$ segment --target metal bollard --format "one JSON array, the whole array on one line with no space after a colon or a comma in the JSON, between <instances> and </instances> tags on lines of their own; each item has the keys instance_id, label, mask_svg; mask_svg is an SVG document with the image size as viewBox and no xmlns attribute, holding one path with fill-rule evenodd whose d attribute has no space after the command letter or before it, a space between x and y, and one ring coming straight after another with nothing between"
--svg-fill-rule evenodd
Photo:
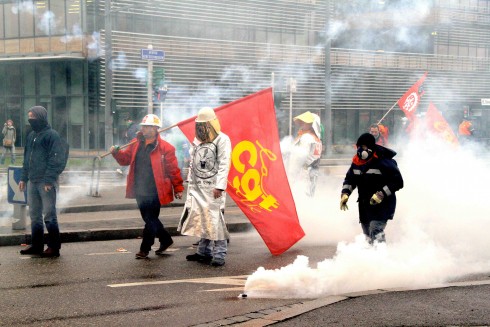
<instances>
[{"instance_id":1,"label":"metal bollard","mask_svg":"<svg viewBox=\"0 0 490 327\"><path fill-rule=\"evenodd\" d=\"M16 204L14 204L12 227L13 230L25 230L26 228L26 205Z\"/></svg>"}]
</instances>

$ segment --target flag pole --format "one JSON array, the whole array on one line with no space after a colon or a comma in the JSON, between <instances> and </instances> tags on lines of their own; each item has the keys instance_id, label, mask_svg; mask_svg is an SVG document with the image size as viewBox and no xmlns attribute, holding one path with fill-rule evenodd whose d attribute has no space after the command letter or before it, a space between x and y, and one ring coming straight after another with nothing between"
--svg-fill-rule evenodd
<instances>
[{"instance_id":1,"label":"flag pole","mask_svg":"<svg viewBox=\"0 0 490 327\"><path fill-rule=\"evenodd\" d=\"M398 103L398 99L391 107L378 122L377 124L379 125L381 122L388 114L396 105Z\"/></svg>"},{"instance_id":2,"label":"flag pole","mask_svg":"<svg viewBox=\"0 0 490 327\"><path fill-rule=\"evenodd\" d=\"M163 128L159 129L158 132L159 133L161 133L168 130L173 128L179 125L177 123L170 126ZM137 142L138 141L137 139L119 147L119 149L123 149ZM107 152L99 156L100 160L101 159L111 154L111 152Z\"/></svg>"}]
</instances>

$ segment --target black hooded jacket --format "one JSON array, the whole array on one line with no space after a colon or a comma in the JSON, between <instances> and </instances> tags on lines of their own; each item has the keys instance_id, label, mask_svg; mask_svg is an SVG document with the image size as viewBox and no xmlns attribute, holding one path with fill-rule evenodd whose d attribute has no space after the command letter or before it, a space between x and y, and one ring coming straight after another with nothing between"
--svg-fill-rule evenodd
<instances>
[{"instance_id":1,"label":"black hooded jacket","mask_svg":"<svg viewBox=\"0 0 490 327\"><path fill-rule=\"evenodd\" d=\"M43 182L46 184L51 185L58 180L59 174L63 171L65 160L65 150L62 145L61 139L58 133L47 123L46 116L43 111L36 111L34 106L30 111L33 111L38 119L42 121L43 125L42 129L37 132L33 131L28 134L24 154L24 158L21 181L27 182L29 180L33 182Z\"/></svg>"},{"instance_id":2,"label":"black hooded jacket","mask_svg":"<svg viewBox=\"0 0 490 327\"><path fill-rule=\"evenodd\" d=\"M351 194L356 187L358 188L359 199L358 197L360 220L363 223L367 223L373 220L384 220L393 219L396 206L396 197L395 192L404 187L403 179L401 174L394 159L396 152L382 146L376 145L374 148L374 154L372 158L366 161L358 159L356 154L346 176L343 185L342 193ZM384 198L380 204L372 205L369 203L372 196L379 191L383 192Z\"/></svg>"}]
</instances>

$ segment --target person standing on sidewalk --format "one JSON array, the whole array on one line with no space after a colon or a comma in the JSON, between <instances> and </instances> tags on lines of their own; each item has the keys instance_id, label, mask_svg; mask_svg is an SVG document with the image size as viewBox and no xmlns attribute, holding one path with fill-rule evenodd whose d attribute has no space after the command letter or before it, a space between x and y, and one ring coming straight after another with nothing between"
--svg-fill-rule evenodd
<instances>
[{"instance_id":1,"label":"person standing on sidewalk","mask_svg":"<svg viewBox=\"0 0 490 327\"><path fill-rule=\"evenodd\" d=\"M16 130L13 124L13 120L8 119L6 123L5 123L2 131L3 137L3 147L2 154L0 159L0 163L2 166L5 162L5 157L8 152L10 152L11 158L11 164L14 164L16 160L15 149L16 134Z\"/></svg>"},{"instance_id":2,"label":"person standing on sidewalk","mask_svg":"<svg viewBox=\"0 0 490 327\"><path fill-rule=\"evenodd\" d=\"M47 123L47 110L41 106L35 106L28 110L28 121L32 129L28 136L24 152L24 157L21 180L18 187L22 192L27 188L27 197L31 222L32 244L19 252L23 255L40 255L44 257L60 257L61 242L56 210L56 200L59 189L58 178L63 170L66 163L66 151L63 147L59 134ZM44 247L44 223L48 232L47 249L43 251Z\"/></svg>"},{"instance_id":3,"label":"person standing on sidewalk","mask_svg":"<svg viewBox=\"0 0 490 327\"><path fill-rule=\"evenodd\" d=\"M116 146L111 146L110 151L118 163L123 166L130 166L127 178L126 198L135 198L142 217L145 223L140 251L136 255L136 259L147 259L156 236L160 242L159 248L154 254L161 255L173 242L171 236L165 228L159 218L161 206L172 202L174 198L181 199L184 188L183 182L173 146L160 137L158 130L162 125L157 115L148 114L143 119L140 125L142 130L136 136L137 142L132 144L125 149L121 150Z\"/></svg>"},{"instance_id":4,"label":"person standing on sidewalk","mask_svg":"<svg viewBox=\"0 0 490 327\"><path fill-rule=\"evenodd\" d=\"M198 113L195 123L195 138L190 150L191 161L190 162L188 180L189 184L185 207L179 225L178 230L184 235L200 237L196 254L186 256L187 261L196 261L218 267L224 265L227 252L227 240L229 236L224 217L226 195L227 179L230 168L232 151L230 138L226 134L222 133L219 121L212 108L204 107Z\"/></svg>"}]
</instances>

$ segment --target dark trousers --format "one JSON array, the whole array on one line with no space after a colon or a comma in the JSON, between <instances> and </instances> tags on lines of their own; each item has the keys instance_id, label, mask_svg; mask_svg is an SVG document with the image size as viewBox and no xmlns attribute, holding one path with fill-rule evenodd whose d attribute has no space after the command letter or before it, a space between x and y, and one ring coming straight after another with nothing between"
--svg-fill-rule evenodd
<instances>
[{"instance_id":1,"label":"dark trousers","mask_svg":"<svg viewBox=\"0 0 490 327\"><path fill-rule=\"evenodd\" d=\"M143 234L143 238L140 250L144 252L149 253L154 242L155 237L158 237L161 244L166 244L171 243L172 238L159 219L160 209L160 203L157 195L153 196L137 196L136 199L142 218L145 223Z\"/></svg>"},{"instance_id":2,"label":"dark trousers","mask_svg":"<svg viewBox=\"0 0 490 327\"><path fill-rule=\"evenodd\" d=\"M48 247L59 250L61 246L59 227L58 225L56 209L56 199L58 187L58 183L54 183L53 187L47 192L44 190L45 182L33 182L29 181L27 187L27 195L29 208L29 212L31 220L32 246L37 249L44 249L44 223L48 232L48 239L47 243Z\"/></svg>"}]
</instances>

